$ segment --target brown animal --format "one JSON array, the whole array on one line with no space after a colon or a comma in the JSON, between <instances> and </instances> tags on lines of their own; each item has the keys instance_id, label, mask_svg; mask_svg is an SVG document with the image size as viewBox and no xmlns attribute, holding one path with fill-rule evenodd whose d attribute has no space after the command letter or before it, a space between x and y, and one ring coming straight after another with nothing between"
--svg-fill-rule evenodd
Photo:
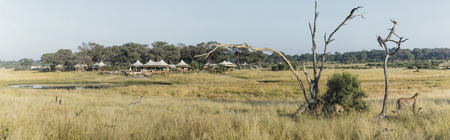
<instances>
[{"instance_id":1,"label":"brown animal","mask_svg":"<svg viewBox=\"0 0 450 140\"><path fill-rule=\"evenodd\" d=\"M322 109L322 113L327 114L338 114L342 112L344 112L344 108L341 105L337 104L329 105L331 104L325 104Z\"/></svg>"},{"instance_id":2,"label":"brown animal","mask_svg":"<svg viewBox=\"0 0 450 140\"><path fill-rule=\"evenodd\" d=\"M396 112L400 114L400 109L405 108L403 107L413 105L413 113L417 113L414 111L416 110L416 106L417 104L421 93L417 92L419 93L416 93L413 97L409 98L400 98L397 100L396 107L396 111L392 111L393 113L397 113ZM419 108L418 112L420 110Z\"/></svg>"}]
</instances>

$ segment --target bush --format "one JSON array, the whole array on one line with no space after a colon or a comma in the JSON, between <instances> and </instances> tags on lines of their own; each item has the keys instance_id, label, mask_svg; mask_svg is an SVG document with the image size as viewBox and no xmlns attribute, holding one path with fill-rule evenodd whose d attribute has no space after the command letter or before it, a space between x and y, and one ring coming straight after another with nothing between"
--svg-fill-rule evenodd
<instances>
[{"instance_id":1,"label":"bush","mask_svg":"<svg viewBox=\"0 0 450 140\"><path fill-rule=\"evenodd\" d=\"M358 81L358 76L352 74L349 72L342 71L344 72L338 72L332 75L329 79L326 84L328 88L325 94L322 98L327 103L332 104L336 103L342 105L346 111L368 111L369 107L367 103L361 99L367 97L366 93L362 89L360 85L360 81Z\"/></svg>"},{"instance_id":2,"label":"bush","mask_svg":"<svg viewBox=\"0 0 450 140\"><path fill-rule=\"evenodd\" d=\"M197 62L193 61L190 65L193 70L199 70L199 64Z\"/></svg>"},{"instance_id":3,"label":"bush","mask_svg":"<svg viewBox=\"0 0 450 140\"><path fill-rule=\"evenodd\" d=\"M279 67L277 65L273 65L275 66L272 66L272 71L279 71Z\"/></svg>"},{"instance_id":4,"label":"bush","mask_svg":"<svg viewBox=\"0 0 450 140\"><path fill-rule=\"evenodd\" d=\"M280 63L282 64L278 64L271 67L272 69L272 71L278 71L289 70L289 65L285 63ZM291 64L295 71L297 69L297 65L295 64Z\"/></svg>"},{"instance_id":5,"label":"bush","mask_svg":"<svg viewBox=\"0 0 450 140\"><path fill-rule=\"evenodd\" d=\"M229 70L227 69L229 68L223 67L218 67L220 68L215 68L216 72L219 73L223 73Z\"/></svg>"}]
</instances>

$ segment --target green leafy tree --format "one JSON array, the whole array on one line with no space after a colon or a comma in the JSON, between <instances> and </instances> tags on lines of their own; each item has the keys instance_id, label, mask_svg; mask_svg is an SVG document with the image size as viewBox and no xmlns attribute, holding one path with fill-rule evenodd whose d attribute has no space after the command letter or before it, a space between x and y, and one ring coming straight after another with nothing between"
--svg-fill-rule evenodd
<instances>
[{"instance_id":1,"label":"green leafy tree","mask_svg":"<svg viewBox=\"0 0 450 140\"><path fill-rule=\"evenodd\" d=\"M76 62L77 64L75 53L74 55L70 49L60 49L55 54L55 58L57 63L58 61L58 64L64 65L64 69L68 71L72 69L75 64L76 66Z\"/></svg>"},{"instance_id":2,"label":"green leafy tree","mask_svg":"<svg viewBox=\"0 0 450 140\"><path fill-rule=\"evenodd\" d=\"M33 59L28 58L24 58L19 60L20 64L21 65L23 69L28 70L30 69L32 64L33 64Z\"/></svg>"},{"instance_id":3,"label":"green leafy tree","mask_svg":"<svg viewBox=\"0 0 450 140\"><path fill-rule=\"evenodd\" d=\"M199 64L198 63L194 61L194 63L193 61L190 65L193 70L199 70Z\"/></svg>"},{"instance_id":4,"label":"green leafy tree","mask_svg":"<svg viewBox=\"0 0 450 140\"><path fill-rule=\"evenodd\" d=\"M169 63L170 64L175 64L179 62L180 56L180 48L179 48L174 45L166 45L162 47L164 56L163 59Z\"/></svg>"},{"instance_id":5,"label":"green leafy tree","mask_svg":"<svg viewBox=\"0 0 450 140\"><path fill-rule=\"evenodd\" d=\"M54 71L55 70L55 66L59 64L58 63L57 58L55 53L45 53L47 54L43 54L41 57L41 60L43 64L45 64L49 66L51 71Z\"/></svg>"},{"instance_id":6,"label":"green leafy tree","mask_svg":"<svg viewBox=\"0 0 450 140\"><path fill-rule=\"evenodd\" d=\"M368 103L361 99L367 97L366 93L365 93L361 87L360 81L358 81L358 76L354 75L349 72L344 71L342 72L334 73L328 80L326 84L328 88L325 94L322 98L325 103L331 104L335 104L335 103L339 104L343 106L345 110L354 111L365 111L369 109Z\"/></svg>"}]
</instances>

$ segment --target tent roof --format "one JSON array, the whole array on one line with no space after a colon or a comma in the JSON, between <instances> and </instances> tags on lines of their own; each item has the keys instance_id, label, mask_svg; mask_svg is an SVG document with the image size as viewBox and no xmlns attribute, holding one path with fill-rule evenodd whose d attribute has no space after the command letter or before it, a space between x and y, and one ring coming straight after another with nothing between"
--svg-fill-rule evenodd
<instances>
[{"instance_id":1,"label":"tent roof","mask_svg":"<svg viewBox=\"0 0 450 140\"><path fill-rule=\"evenodd\" d=\"M164 67L169 65L162 60L161 61L155 62L154 62L148 65L146 63L145 66L152 67Z\"/></svg>"},{"instance_id":2,"label":"tent roof","mask_svg":"<svg viewBox=\"0 0 450 140\"><path fill-rule=\"evenodd\" d=\"M102 62L98 63L98 62L93 65L96 66L101 67L107 65Z\"/></svg>"},{"instance_id":3,"label":"tent roof","mask_svg":"<svg viewBox=\"0 0 450 140\"><path fill-rule=\"evenodd\" d=\"M182 60L177 64L175 65L177 66L190 66Z\"/></svg>"},{"instance_id":4,"label":"tent roof","mask_svg":"<svg viewBox=\"0 0 450 140\"><path fill-rule=\"evenodd\" d=\"M218 64L219 65L230 65L231 62L227 62L225 59L224 61Z\"/></svg>"},{"instance_id":5,"label":"tent roof","mask_svg":"<svg viewBox=\"0 0 450 140\"><path fill-rule=\"evenodd\" d=\"M84 64L79 64L81 63L77 64L73 67L84 67L88 65Z\"/></svg>"},{"instance_id":6,"label":"tent roof","mask_svg":"<svg viewBox=\"0 0 450 140\"><path fill-rule=\"evenodd\" d=\"M133 64L131 65L134 67L136 67L144 65L138 60Z\"/></svg>"},{"instance_id":7,"label":"tent roof","mask_svg":"<svg viewBox=\"0 0 450 140\"><path fill-rule=\"evenodd\" d=\"M63 67L63 65L59 64L54 67Z\"/></svg>"},{"instance_id":8,"label":"tent roof","mask_svg":"<svg viewBox=\"0 0 450 140\"><path fill-rule=\"evenodd\" d=\"M224 61L218 64L218 65L231 67L235 67L236 65L232 63L227 61Z\"/></svg>"},{"instance_id":9,"label":"tent roof","mask_svg":"<svg viewBox=\"0 0 450 140\"><path fill-rule=\"evenodd\" d=\"M152 63L156 63L154 61L150 60L146 63L142 65L147 66L154 64Z\"/></svg>"}]
</instances>

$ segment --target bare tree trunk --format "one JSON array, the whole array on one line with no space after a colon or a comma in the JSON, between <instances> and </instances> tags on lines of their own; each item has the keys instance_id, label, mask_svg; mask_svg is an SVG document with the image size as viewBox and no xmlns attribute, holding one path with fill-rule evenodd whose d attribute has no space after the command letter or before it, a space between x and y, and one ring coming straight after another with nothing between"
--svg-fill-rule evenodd
<instances>
[{"instance_id":1,"label":"bare tree trunk","mask_svg":"<svg viewBox=\"0 0 450 140\"><path fill-rule=\"evenodd\" d=\"M387 71L387 62L389 58L389 54L386 54L384 64L384 68L385 84L385 94L383 104L383 108L381 113L380 114L381 116L385 116L387 109L387 101L389 93L389 83Z\"/></svg>"},{"instance_id":2,"label":"bare tree trunk","mask_svg":"<svg viewBox=\"0 0 450 140\"><path fill-rule=\"evenodd\" d=\"M398 23L394 20L391 20L391 23L392 21L394 25L390 30L389 28L390 32L386 38L387 39L383 39L379 36L378 35L377 39L381 47L385 49L386 54L384 63L384 67L385 85L385 94L383 102L382 112L373 119L379 120L377 119L383 119L386 117L387 107L387 103L389 92L389 87L387 69L387 65L388 59L396 54L400 48L401 44L402 43L409 39L403 39L403 37L401 37L395 34L395 28L397 24ZM386 42L395 42L393 43L397 44L397 48L394 53L390 54L389 49L386 44ZM397 41L391 40L392 35L394 35L399 38L399 41Z\"/></svg>"},{"instance_id":3,"label":"bare tree trunk","mask_svg":"<svg viewBox=\"0 0 450 140\"><path fill-rule=\"evenodd\" d=\"M294 118L298 116L297 115L306 110L306 109L309 105L310 103L309 102L305 102L302 106L299 106L299 107L295 113L292 113L294 114L290 117Z\"/></svg>"}]
</instances>

